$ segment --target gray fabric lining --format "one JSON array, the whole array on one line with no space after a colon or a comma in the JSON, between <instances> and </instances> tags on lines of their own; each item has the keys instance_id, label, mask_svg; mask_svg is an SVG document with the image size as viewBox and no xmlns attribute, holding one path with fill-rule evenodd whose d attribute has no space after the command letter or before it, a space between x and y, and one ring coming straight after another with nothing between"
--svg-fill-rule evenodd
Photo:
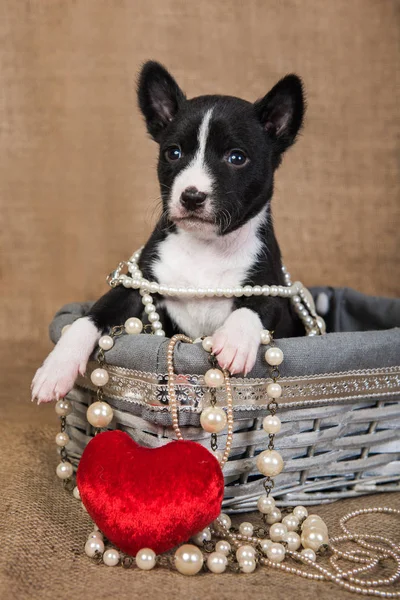
<instances>
[{"instance_id":1,"label":"gray fabric lining","mask_svg":"<svg viewBox=\"0 0 400 600\"><path fill-rule=\"evenodd\" d=\"M367 296L348 288L319 288L311 289L315 299L321 291L329 296L329 313L325 316L330 333L324 336L291 338L278 340L277 345L284 351L285 359L281 368L281 376L288 377L340 372L370 368L382 368L400 365L400 299L392 299ZM154 373L166 373L166 355L168 340L150 335L131 336L123 335L117 341L113 349L107 352L107 363L117 366ZM200 344L193 345L178 343L175 350L175 368L177 373L192 373L203 374L209 367L207 356ZM55 344L60 337L62 327L85 315L92 303L69 303L58 311L50 326L50 337ZM249 377L268 377L268 369L264 359L265 348L261 346L256 364Z\"/></svg>"}]
</instances>

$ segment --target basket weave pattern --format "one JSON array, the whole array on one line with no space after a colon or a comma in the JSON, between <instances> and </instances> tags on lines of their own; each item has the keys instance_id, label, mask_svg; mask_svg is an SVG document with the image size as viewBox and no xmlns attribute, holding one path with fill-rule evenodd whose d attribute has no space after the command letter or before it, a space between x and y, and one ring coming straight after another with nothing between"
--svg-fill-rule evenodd
<instances>
[{"instance_id":1,"label":"basket weave pattern","mask_svg":"<svg viewBox=\"0 0 400 600\"><path fill-rule=\"evenodd\" d=\"M283 426L275 444L285 460L284 472L276 480L274 495L279 505L313 504L380 491L400 490L400 368L392 367L385 369L375 369L297 378L282 378L283 396L278 411ZM252 511L263 488L263 478L255 466L257 454L268 446L268 437L262 428L262 420L267 413L265 388L270 380L233 378L235 431L231 455L224 469L225 485L224 510L233 512ZM110 381L103 390L114 411L114 419L110 427L127 431L135 441L145 446L155 448L167 443L174 438L168 406L166 375L147 373L109 366ZM181 425L184 437L210 447L210 436L199 427L200 412L208 403L208 393L202 375L178 375L176 381ZM73 404L73 412L67 417L67 430L71 440L67 452L76 468L84 448L94 433L86 418L87 406L97 398L90 380L90 372L97 364L91 363L86 378L80 378L68 397ZM223 432L218 437L218 447L223 449L226 437ZM224 406L224 391L218 394L218 404Z\"/></svg>"}]
</instances>

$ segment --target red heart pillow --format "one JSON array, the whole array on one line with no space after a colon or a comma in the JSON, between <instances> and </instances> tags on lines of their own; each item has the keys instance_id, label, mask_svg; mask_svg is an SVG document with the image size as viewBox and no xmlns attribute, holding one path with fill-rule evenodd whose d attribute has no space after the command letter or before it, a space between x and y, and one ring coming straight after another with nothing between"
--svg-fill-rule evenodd
<instances>
[{"instance_id":1,"label":"red heart pillow","mask_svg":"<svg viewBox=\"0 0 400 600\"><path fill-rule=\"evenodd\" d=\"M210 524L220 513L224 490L224 480L219 463L209 451L196 442L179 440L171 442L160 448L152 449L141 447L124 432L116 430L99 433L88 444L81 458L77 473L77 483L83 503L92 519L108 539L127 554L134 555L142 548L151 548L157 553L162 553L187 540Z\"/></svg>"}]
</instances>

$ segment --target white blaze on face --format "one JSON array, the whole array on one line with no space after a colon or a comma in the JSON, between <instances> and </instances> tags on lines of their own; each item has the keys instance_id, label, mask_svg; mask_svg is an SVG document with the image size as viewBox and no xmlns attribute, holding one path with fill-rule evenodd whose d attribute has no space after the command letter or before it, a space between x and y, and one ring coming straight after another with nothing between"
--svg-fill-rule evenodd
<instances>
[{"instance_id":1,"label":"white blaze on face","mask_svg":"<svg viewBox=\"0 0 400 600\"><path fill-rule=\"evenodd\" d=\"M207 167L205 160L205 155L206 145L210 127L210 122L213 109L209 109L205 114L199 128L198 135L198 149L193 159L189 164L175 179L172 186L170 205L170 213L172 217L180 217L184 216L184 210L180 201L181 195L184 190L189 187L195 187L198 191L210 195L213 187L213 180L212 175ZM202 213L205 217L210 215L210 199L208 198L205 202Z\"/></svg>"}]
</instances>

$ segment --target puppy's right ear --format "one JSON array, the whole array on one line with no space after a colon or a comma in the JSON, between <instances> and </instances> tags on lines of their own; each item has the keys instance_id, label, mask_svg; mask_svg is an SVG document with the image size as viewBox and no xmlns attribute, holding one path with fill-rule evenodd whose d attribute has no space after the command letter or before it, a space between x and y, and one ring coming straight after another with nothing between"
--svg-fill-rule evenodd
<instances>
[{"instance_id":1,"label":"puppy's right ear","mask_svg":"<svg viewBox=\"0 0 400 600\"><path fill-rule=\"evenodd\" d=\"M138 96L139 106L145 118L148 131L154 140L158 142L163 131L173 119L186 98L184 94L174 79L170 74L160 63L153 61L148 61L144 65L139 76L138 85Z\"/></svg>"}]
</instances>

